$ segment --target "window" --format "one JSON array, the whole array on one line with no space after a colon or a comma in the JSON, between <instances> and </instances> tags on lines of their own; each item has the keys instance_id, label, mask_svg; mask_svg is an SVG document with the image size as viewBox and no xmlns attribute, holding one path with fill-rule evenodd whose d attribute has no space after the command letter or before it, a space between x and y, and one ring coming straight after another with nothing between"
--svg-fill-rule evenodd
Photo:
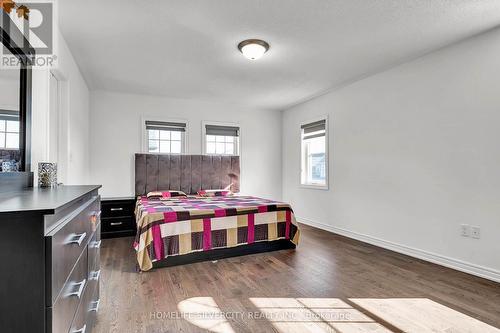
<instances>
[{"instance_id":1,"label":"window","mask_svg":"<svg viewBox=\"0 0 500 333\"><path fill-rule=\"evenodd\" d=\"M0 149L11 149L15 150L19 149L19 137L20 127L19 116L18 112L14 111L8 111L0 110Z\"/></svg>"},{"instance_id":2,"label":"window","mask_svg":"<svg viewBox=\"0 0 500 333\"><path fill-rule=\"evenodd\" d=\"M186 123L165 122L155 121L146 121L147 143L147 151L153 153L165 153L180 154L185 152L185 141Z\"/></svg>"},{"instance_id":3,"label":"window","mask_svg":"<svg viewBox=\"0 0 500 333\"><path fill-rule=\"evenodd\" d=\"M204 124L205 132L205 138L204 149L206 154L227 155L239 155L239 137L240 131L239 127L233 126L218 125L208 124Z\"/></svg>"},{"instance_id":4,"label":"window","mask_svg":"<svg viewBox=\"0 0 500 333\"><path fill-rule=\"evenodd\" d=\"M326 118L321 120L305 124L301 126L301 185L320 188L328 188L328 162L327 139L327 122Z\"/></svg>"}]
</instances>

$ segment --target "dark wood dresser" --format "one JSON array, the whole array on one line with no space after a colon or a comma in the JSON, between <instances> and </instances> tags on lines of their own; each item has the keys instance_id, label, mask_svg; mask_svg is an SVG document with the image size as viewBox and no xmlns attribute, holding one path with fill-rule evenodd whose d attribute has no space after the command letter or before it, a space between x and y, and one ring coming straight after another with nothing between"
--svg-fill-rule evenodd
<instances>
[{"instance_id":1,"label":"dark wood dresser","mask_svg":"<svg viewBox=\"0 0 500 333\"><path fill-rule=\"evenodd\" d=\"M120 198L106 198L102 199L102 227L101 232L102 238L111 238L129 236L136 236L136 230L135 213L134 215L136 201L134 197L122 197Z\"/></svg>"},{"instance_id":2,"label":"dark wood dresser","mask_svg":"<svg viewBox=\"0 0 500 333\"><path fill-rule=\"evenodd\" d=\"M99 308L100 246L100 198L98 192L99 186L60 186L52 189L29 188L0 194L0 256L3 267L0 276L0 332L91 333Z\"/></svg>"}]
</instances>

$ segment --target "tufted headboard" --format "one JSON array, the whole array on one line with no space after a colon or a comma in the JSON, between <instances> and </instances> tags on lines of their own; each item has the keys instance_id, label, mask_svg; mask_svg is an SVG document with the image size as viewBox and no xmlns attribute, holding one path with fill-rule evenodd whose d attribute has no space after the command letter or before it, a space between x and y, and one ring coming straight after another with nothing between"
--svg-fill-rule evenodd
<instances>
[{"instance_id":1,"label":"tufted headboard","mask_svg":"<svg viewBox=\"0 0 500 333\"><path fill-rule=\"evenodd\" d=\"M153 154L137 153L135 156L135 195L144 195L151 191L160 190L180 190L192 195L201 189L222 189L232 183L231 190L234 192L239 192L240 184L240 156L183 155L165 154Z\"/></svg>"}]
</instances>

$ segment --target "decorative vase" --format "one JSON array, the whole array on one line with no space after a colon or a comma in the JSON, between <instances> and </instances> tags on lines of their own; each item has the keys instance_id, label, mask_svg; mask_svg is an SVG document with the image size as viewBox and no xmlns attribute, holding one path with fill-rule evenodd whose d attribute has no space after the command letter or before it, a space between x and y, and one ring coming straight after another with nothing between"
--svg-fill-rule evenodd
<instances>
[{"instance_id":1,"label":"decorative vase","mask_svg":"<svg viewBox=\"0 0 500 333\"><path fill-rule=\"evenodd\" d=\"M52 163L42 162L38 164L38 183L39 187L56 187L57 185L57 163Z\"/></svg>"}]
</instances>

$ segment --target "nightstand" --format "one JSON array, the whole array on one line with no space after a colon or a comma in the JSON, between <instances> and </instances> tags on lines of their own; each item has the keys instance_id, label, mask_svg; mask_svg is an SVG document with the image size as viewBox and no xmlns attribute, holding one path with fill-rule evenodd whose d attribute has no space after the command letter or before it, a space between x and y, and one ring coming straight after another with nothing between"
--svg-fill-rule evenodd
<instances>
[{"instance_id":1,"label":"nightstand","mask_svg":"<svg viewBox=\"0 0 500 333\"><path fill-rule=\"evenodd\" d=\"M129 236L136 236L136 225L134 211L135 209L136 199L132 197L127 197L123 198L105 198L101 200L101 238L111 238Z\"/></svg>"}]
</instances>

